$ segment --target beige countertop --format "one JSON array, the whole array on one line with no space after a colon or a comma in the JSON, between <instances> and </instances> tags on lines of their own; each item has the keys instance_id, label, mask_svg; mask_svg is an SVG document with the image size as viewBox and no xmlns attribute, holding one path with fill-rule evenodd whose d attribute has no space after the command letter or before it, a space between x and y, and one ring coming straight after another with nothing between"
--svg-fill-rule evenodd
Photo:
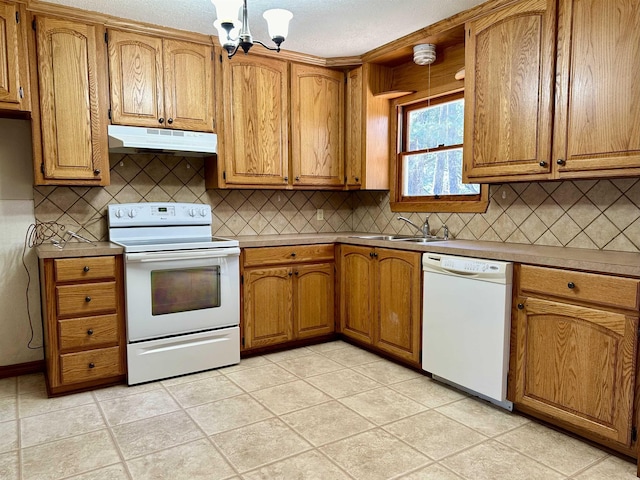
<instances>
[{"instance_id":1,"label":"beige countertop","mask_svg":"<svg viewBox=\"0 0 640 480\"><path fill-rule=\"evenodd\" d=\"M328 233L256 236L236 236L242 248L284 245L295 245L338 242L349 244L437 253L515 262L628 276L640 277L640 253L635 253L530 245L510 243L464 240L443 241L417 245L409 242L353 238L359 235L377 235L373 234L350 232Z\"/></svg>"},{"instance_id":2,"label":"beige countertop","mask_svg":"<svg viewBox=\"0 0 640 480\"><path fill-rule=\"evenodd\" d=\"M49 258L66 258L73 257L96 256L119 255L123 253L123 248L110 242L96 242L91 244L82 242L75 242L71 241L66 243L63 249L58 248L51 244L42 244L36 248L36 254L40 259Z\"/></svg>"},{"instance_id":3,"label":"beige countertop","mask_svg":"<svg viewBox=\"0 0 640 480\"><path fill-rule=\"evenodd\" d=\"M240 248L245 248L326 243L337 243L437 253L531 264L636 277L640 278L640 253L633 253L559 247L540 246L510 243L462 240L439 241L420 245L408 242L356 238L360 235L377 235L357 232L336 232L328 233L241 236L235 237L240 243ZM109 242L98 242L94 244L71 242L65 245L64 249L60 249L50 244L44 244L35 248L39 258L59 258L89 256L117 255L123 253L122 247Z\"/></svg>"}]
</instances>

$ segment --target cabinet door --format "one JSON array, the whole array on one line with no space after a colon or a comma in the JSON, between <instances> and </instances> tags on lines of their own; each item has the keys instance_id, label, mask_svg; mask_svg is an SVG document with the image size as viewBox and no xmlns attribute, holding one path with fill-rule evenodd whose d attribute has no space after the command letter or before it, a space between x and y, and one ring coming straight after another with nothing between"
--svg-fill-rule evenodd
<instances>
[{"instance_id":1,"label":"cabinet door","mask_svg":"<svg viewBox=\"0 0 640 480\"><path fill-rule=\"evenodd\" d=\"M292 277L293 273L291 267L275 267L271 268L244 270L244 348L251 348L275 344L288 341L293 339L293 284Z\"/></svg>"},{"instance_id":2,"label":"cabinet door","mask_svg":"<svg viewBox=\"0 0 640 480\"><path fill-rule=\"evenodd\" d=\"M43 183L55 183L59 180L82 180L84 185L106 185L109 179L108 147L106 123L106 62L103 44L104 29L96 25L89 25L62 19L37 17L37 60L40 94L40 115L42 139L43 173Z\"/></svg>"},{"instance_id":3,"label":"cabinet door","mask_svg":"<svg viewBox=\"0 0 640 480\"><path fill-rule=\"evenodd\" d=\"M519 299L524 308L517 310L516 351L516 386L515 403L626 445L630 445L633 391L637 342L638 319L617 313L531 298Z\"/></svg>"},{"instance_id":4,"label":"cabinet door","mask_svg":"<svg viewBox=\"0 0 640 480\"><path fill-rule=\"evenodd\" d=\"M372 343L373 320L375 311L374 300L375 265L372 258L374 252L372 248L342 245L340 261L340 295L341 331L344 335L366 343Z\"/></svg>"},{"instance_id":5,"label":"cabinet door","mask_svg":"<svg viewBox=\"0 0 640 480\"><path fill-rule=\"evenodd\" d=\"M296 338L304 338L327 334L334 332L334 263L293 266L294 276L294 313Z\"/></svg>"},{"instance_id":6,"label":"cabinet door","mask_svg":"<svg viewBox=\"0 0 640 480\"><path fill-rule=\"evenodd\" d=\"M23 100L28 89L27 83L26 48L22 27L20 23L24 17L24 9L18 5L0 2L0 108L23 110Z\"/></svg>"},{"instance_id":7,"label":"cabinet door","mask_svg":"<svg viewBox=\"0 0 640 480\"><path fill-rule=\"evenodd\" d=\"M552 97L554 76L556 0L524 0L516 3L468 23L466 29L465 63L467 68L465 83L464 181L475 179L497 179L512 176L530 175L537 179L547 178L550 171L550 157L552 126Z\"/></svg>"},{"instance_id":8,"label":"cabinet door","mask_svg":"<svg viewBox=\"0 0 640 480\"><path fill-rule=\"evenodd\" d=\"M163 40L164 51L165 86L165 111L167 127L177 129L210 132L214 131L214 118L213 47L205 45L173 40Z\"/></svg>"},{"instance_id":9,"label":"cabinet door","mask_svg":"<svg viewBox=\"0 0 640 480\"><path fill-rule=\"evenodd\" d=\"M224 144L221 153L226 184L286 186L288 179L288 90L287 63L279 60L241 55L223 63L224 91Z\"/></svg>"},{"instance_id":10,"label":"cabinet door","mask_svg":"<svg viewBox=\"0 0 640 480\"><path fill-rule=\"evenodd\" d=\"M333 186L344 185L344 156L343 152L344 134L344 73L324 68L292 63L291 80L292 116L292 172L294 185Z\"/></svg>"},{"instance_id":11,"label":"cabinet door","mask_svg":"<svg viewBox=\"0 0 640 480\"><path fill-rule=\"evenodd\" d=\"M160 38L109 29L108 40L109 68L111 103L111 117L112 123L136 126L159 127L164 125L163 89L162 42Z\"/></svg>"},{"instance_id":12,"label":"cabinet door","mask_svg":"<svg viewBox=\"0 0 640 480\"><path fill-rule=\"evenodd\" d=\"M567 177L632 174L637 175L640 171L640 83L637 78L640 67L640 3L630 0L566 0L561 3L558 45L559 50L558 75L559 84L556 99L556 128L554 136L554 161L558 162L560 176ZM628 168L636 169L629 172L623 172Z\"/></svg>"},{"instance_id":13,"label":"cabinet door","mask_svg":"<svg viewBox=\"0 0 640 480\"><path fill-rule=\"evenodd\" d=\"M376 318L376 327L374 331L374 345L382 350L399 357L416 363L420 363L421 303L421 257L420 253L382 249L376 249L377 257L377 283L375 296L379 303Z\"/></svg>"},{"instance_id":14,"label":"cabinet door","mask_svg":"<svg viewBox=\"0 0 640 480\"><path fill-rule=\"evenodd\" d=\"M364 149L363 144L363 140L365 124L363 120L363 67L361 66L349 71L347 78L347 111L346 115L347 121L345 126L346 142L345 156L346 184L349 186L360 186L362 183L362 168Z\"/></svg>"}]
</instances>

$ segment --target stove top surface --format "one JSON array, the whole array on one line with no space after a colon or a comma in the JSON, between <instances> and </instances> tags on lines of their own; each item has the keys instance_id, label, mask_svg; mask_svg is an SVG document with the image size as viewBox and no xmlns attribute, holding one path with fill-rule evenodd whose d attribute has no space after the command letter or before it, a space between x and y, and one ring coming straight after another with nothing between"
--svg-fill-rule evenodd
<instances>
[{"instance_id":1,"label":"stove top surface","mask_svg":"<svg viewBox=\"0 0 640 480\"><path fill-rule=\"evenodd\" d=\"M228 239L220 237L195 237L193 238L186 237L182 238L156 238L111 240L124 247L125 252L148 252L163 251L182 250L205 249L226 248L237 247L240 243L236 240Z\"/></svg>"}]
</instances>

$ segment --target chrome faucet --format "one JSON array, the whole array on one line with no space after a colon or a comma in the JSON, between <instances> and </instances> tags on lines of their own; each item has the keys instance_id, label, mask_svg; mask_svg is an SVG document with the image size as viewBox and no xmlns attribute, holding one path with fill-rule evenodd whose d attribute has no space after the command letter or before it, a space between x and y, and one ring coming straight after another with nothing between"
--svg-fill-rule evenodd
<instances>
[{"instance_id":1,"label":"chrome faucet","mask_svg":"<svg viewBox=\"0 0 640 480\"><path fill-rule=\"evenodd\" d=\"M421 232L424 238L428 238L430 236L429 217L426 218L424 223L421 227L417 225L407 218L402 216L398 216L397 218L398 220L402 220L406 222L411 225L419 231Z\"/></svg>"}]
</instances>

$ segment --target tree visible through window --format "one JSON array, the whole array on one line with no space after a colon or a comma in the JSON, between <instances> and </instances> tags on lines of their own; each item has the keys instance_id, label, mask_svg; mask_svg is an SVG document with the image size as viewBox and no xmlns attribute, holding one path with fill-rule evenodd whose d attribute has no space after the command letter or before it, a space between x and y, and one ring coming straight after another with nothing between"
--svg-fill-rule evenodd
<instances>
[{"instance_id":1,"label":"tree visible through window","mask_svg":"<svg viewBox=\"0 0 640 480\"><path fill-rule=\"evenodd\" d=\"M407 208L401 208L398 203L422 204L419 211L483 211L487 204L477 204L484 201L484 192L480 184L462 184L463 158L464 103L463 93L459 93L431 101L426 100L399 107L400 112L398 130L400 151L398 155L397 179L395 211L411 211ZM466 206L459 209L452 205L458 202L467 202ZM426 207L424 203L431 203L431 207ZM476 206L472 206L470 202L476 202Z\"/></svg>"}]
</instances>

